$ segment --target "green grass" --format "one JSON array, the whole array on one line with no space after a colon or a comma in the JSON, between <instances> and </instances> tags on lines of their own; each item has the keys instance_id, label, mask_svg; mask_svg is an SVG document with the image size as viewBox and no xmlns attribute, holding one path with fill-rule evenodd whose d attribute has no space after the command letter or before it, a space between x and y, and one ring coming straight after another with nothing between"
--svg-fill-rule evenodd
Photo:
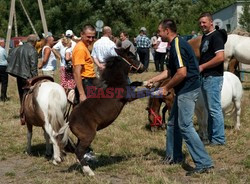
<instances>
[{"instance_id":1,"label":"green grass","mask_svg":"<svg viewBox=\"0 0 250 184\"><path fill-rule=\"evenodd\" d=\"M32 148L34 155L30 157L24 153L26 146L26 126L21 126L18 118L19 110L19 104L15 80L11 77L7 94L12 100L5 103L0 102L0 183L18 183L45 184L49 183L53 184L62 183L76 184L80 183L103 184L146 184L205 183L248 183L250 180L250 122L249 124L250 112L249 105L250 94L249 90L245 90L242 102L241 129L238 133L233 130L234 124L232 118L225 117L227 145L219 147L206 147L215 164L214 172L208 174L185 177L185 170L180 166L174 166L164 165L160 162L165 153L165 148L166 134L164 130L155 132L151 132L145 127L147 123L147 99L140 99L126 105L122 112L114 123L105 129L97 133L96 137L93 142L92 146L97 155L99 162L92 167L94 167L95 177L84 176L79 165L76 161L74 154L68 153L63 163L59 166L55 166L44 157L45 151L45 142L42 129L38 127L33 128ZM150 71L146 73L131 75L131 79L140 81L148 79L156 74L152 64L150 64ZM192 166L194 165L184 145L184 150L187 156L186 162ZM242 84L249 89L250 83L246 83Z\"/></svg>"}]
</instances>

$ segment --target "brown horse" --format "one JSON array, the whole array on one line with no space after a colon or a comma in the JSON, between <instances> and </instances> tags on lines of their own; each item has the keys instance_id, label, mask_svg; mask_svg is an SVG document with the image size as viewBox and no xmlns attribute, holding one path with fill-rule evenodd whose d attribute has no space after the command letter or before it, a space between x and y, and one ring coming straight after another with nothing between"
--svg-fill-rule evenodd
<instances>
[{"instance_id":1,"label":"brown horse","mask_svg":"<svg viewBox=\"0 0 250 184\"><path fill-rule=\"evenodd\" d=\"M163 128L165 128L165 122L166 124L165 115L167 111L168 111L170 114L173 103L175 94L173 89L174 88L170 89L168 94L167 96L163 96L163 98L158 98L150 97L148 103L148 107L145 109L148 110L148 119L150 123L150 125L151 131L155 131L158 127ZM168 78L166 79L161 81L156 84L155 85L156 88L165 86L170 80L170 78ZM160 110L162 103L165 103L165 105L162 110L162 117L160 114Z\"/></svg>"},{"instance_id":2,"label":"brown horse","mask_svg":"<svg viewBox=\"0 0 250 184\"><path fill-rule=\"evenodd\" d=\"M44 135L46 142L46 154L47 156L52 154L50 147L49 140L50 139L53 145L54 154L53 155L53 164L56 165L62 161L62 149L66 144L68 140L68 136L60 135L58 137L58 132L61 127L65 124L64 118L64 114L66 110L67 100L65 92L63 88L58 84L47 79L39 80L39 77L36 77L30 80L31 87L25 96L22 104L23 108L24 119L27 126L27 153L31 155L32 126L38 126L44 128ZM51 78L48 76L40 76L43 78Z\"/></svg>"},{"instance_id":3,"label":"brown horse","mask_svg":"<svg viewBox=\"0 0 250 184\"><path fill-rule=\"evenodd\" d=\"M133 95L134 91L130 91L135 88L129 87L135 84L133 83L129 86L128 83L128 74L132 69L139 73L145 71L145 68L128 49L120 49L116 49L116 51L119 56L110 57L106 59L106 66L101 76L99 83L101 87L97 88L91 87L87 89L87 99L79 104L75 107L70 115L68 124L62 128L60 132L66 131L69 127L74 135L78 138L78 144L77 142L75 153L79 161L83 167L83 172L91 176L95 174L90 168L85 157L84 156L88 148L95 137L96 132L110 125L118 116L126 103L132 101L136 99L136 95Z\"/></svg>"},{"instance_id":4,"label":"brown horse","mask_svg":"<svg viewBox=\"0 0 250 184\"><path fill-rule=\"evenodd\" d=\"M195 55L199 61L200 57L200 48L202 36L198 36L198 37L188 40L188 42L191 46L194 51Z\"/></svg>"}]
</instances>

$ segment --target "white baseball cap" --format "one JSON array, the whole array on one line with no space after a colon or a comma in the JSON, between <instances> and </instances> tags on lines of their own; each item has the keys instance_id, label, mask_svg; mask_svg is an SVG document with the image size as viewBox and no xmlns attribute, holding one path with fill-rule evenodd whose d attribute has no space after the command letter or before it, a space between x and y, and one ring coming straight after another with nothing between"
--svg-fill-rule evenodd
<instances>
[{"instance_id":1,"label":"white baseball cap","mask_svg":"<svg viewBox=\"0 0 250 184\"><path fill-rule=\"evenodd\" d=\"M147 31L145 27L141 27L140 30L141 31L145 31L143 32Z\"/></svg>"},{"instance_id":2,"label":"white baseball cap","mask_svg":"<svg viewBox=\"0 0 250 184\"><path fill-rule=\"evenodd\" d=\"M67 30L65 34L66 37L70 37L73 36L73 31L71 30Z\"/></svg>"}]
</instances>

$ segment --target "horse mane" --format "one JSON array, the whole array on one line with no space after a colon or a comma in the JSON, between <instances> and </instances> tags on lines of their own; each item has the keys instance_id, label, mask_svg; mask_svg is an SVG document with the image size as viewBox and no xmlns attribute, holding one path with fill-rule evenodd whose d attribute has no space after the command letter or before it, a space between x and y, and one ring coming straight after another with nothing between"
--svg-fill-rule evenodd
<instances>
[{"instance_id":1,"label":"horse mane","mask_svg":"<svg viewBox=\"0 0 250 184\"><path fill-rule=\"evenodd\" d=\"M117 56L112 56L105 59L106 63L105 68L101 76L101 82L106 84L108 88L108 86L115 87L124 87L128 84L127 79L128 74L129 70L129 66L121 57Z\"/></svg>"}]
</instances>

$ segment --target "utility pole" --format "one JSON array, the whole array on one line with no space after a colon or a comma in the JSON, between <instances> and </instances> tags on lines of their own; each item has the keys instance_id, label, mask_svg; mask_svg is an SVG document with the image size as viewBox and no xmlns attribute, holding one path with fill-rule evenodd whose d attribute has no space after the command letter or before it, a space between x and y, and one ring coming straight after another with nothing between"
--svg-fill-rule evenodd
<instances>
[{"instance_id":1,"label":"utility pole","mask_svg":"<svg viewBox=\"0 0 250 184\"><path fill-rule=\"evenodd\" d=\"M16 15L16 10L14 8L14 23L15 33L15 37L18 37L17 22Z\"/></svg>"},{"instance_id":2,"label":"utility pole","mask_svg":"<svg viewBox=\"0 0 250 184\"><path fill-rule=\"evenodd\" d=\"M39 37L32 22L23 4L22 0L19 0L21 5L28 20L31 26L34 33L37 37Z\"/></svg>"},{"instance_id":3,"label":"utility pole","mask_svg":"<svg viewBox=\"0 0 250 184\"><path fill-rule=\"evenodd\" d=\"M45 34L49 33L48 32L48 30L45 16L43 7L42 0L38 0L38 3L41 17L43 29Z\"/></svg>"},{"instance_id":4,"label":"utility pole","mask_svg":"<svg viewBox=\"0 0 250 184\"><path fill-rule=\"evenodd\" d=\"M15 9L15 0L11 0L11 5L9 18L8 27L6 40L5 49L8 55L9 50L11 35L12 28L13 22L14 13Z\"/></svg>"}]
</instances>

